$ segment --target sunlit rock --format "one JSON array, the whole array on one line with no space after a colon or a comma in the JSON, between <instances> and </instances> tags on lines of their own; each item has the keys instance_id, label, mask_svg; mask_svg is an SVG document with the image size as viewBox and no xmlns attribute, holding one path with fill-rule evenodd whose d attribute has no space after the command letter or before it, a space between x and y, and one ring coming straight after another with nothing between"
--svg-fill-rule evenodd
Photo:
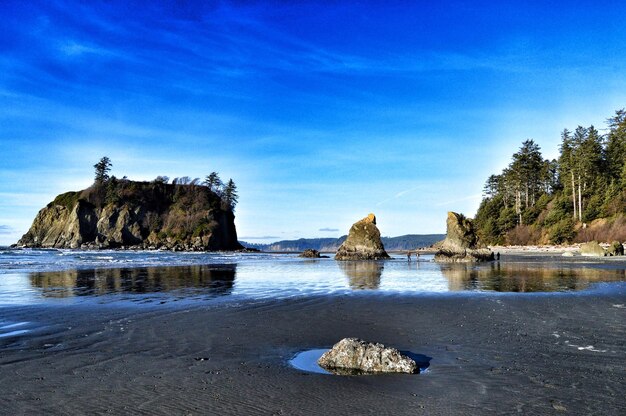
<instances>
[{"instance_id":1,"label":"sunlit rock","mask_svg":"<svg viewBox=\"0 0 626 416\"><path fill-rule=\"evenodd\" d=\"M409 357L401 353L397 349L385 347L383 344L367 342L356 338L344 338L332 347L332 349L323 354L318 361L319 366L327 370L339 374L374 373L387 373L391 372L402 373L414 373L419 372L419 368L416 362Z\"/></svg>"},{"instance_id":2,"label":"sunlit rock","mask_svg":"<svg viewBox=\"0 0 626 416\"><path fill-rule=\"evenodd\" d=\"M441 246L434 259L437 262L473 262L494 261L494 254L488 249L479 247L478 238L475 232L472 221L461 214L453 212L448 212L447 223L447 232L446 237Z\"/></svg>"},{"instance_id":3,"label":"sunlit rock","mask_svg":"<svg viewBox=\"0 0 626 416\"><path fill-rule=\"evenodd\" d=\"M370 213L367 217L353 224L350 230L347 238L337 251L335 258L337 260L377 260L390 258L385 250L380 237L380 232L376 225L376 217Z\"/></svg>"},{"instance_id":4,"label":"sunlit rock","mask_svg":"<svg viewBox=\"0 0 626 416\"><path fill-rule=\"evenodd\" d=\"M602 246L596 241L592 241L580 245L580 251L582 256L595 257L602 257L606 256L606 252Z\"/></svg>"}]
</instances>

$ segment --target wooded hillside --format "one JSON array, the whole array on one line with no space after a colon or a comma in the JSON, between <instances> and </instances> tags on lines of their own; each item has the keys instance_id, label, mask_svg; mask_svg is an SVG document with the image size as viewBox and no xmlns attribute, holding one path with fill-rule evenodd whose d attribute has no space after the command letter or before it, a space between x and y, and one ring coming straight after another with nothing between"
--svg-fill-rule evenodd
<instances>
[{"instance_id":1,"label":"wooded hillside","mask_svg":"<svg viewBox=\"0 0 626 416\"><path fill-rule=\"evenodd\" d=\"M480 238L486 244L556 244L594 240L605 241L626 240L626 110L617 110L615 116L608 119L606 133L602 134L593 126L577 126L573 132L565 128L561 134L560 154L558 160L543 159L539 145L532 140L526 140L513 156L510 164L499 175L492 175L487 179L484 189L484 197L476 215L475 222Z\"/></svg>"}]
</instances>

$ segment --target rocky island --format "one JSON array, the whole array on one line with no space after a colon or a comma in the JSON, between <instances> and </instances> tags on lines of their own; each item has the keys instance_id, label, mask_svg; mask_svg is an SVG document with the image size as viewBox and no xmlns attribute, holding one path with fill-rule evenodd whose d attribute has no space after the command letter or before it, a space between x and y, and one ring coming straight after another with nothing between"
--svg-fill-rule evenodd
<instances>
[{"instance_id":1,"label":"rocky island","mask_svg":"<svg viewBox=\"0 0 626 416\"><path fill-rule=\"evenodd\" d=\"M368 216L353 224L346 239L336 252L335 260L378 260L391 258L386 252L382 243L379 230L376 225L376 217L371 212Z\"/></svg>"},{"instance_id":2,"label":"rocky island","mask_svg":"<svg viewBox=\"0 0 626 416\"><path fill-rule=\"evenodd\" d=\"M243 248L238 242L233 212L237 197L233 180L224 186L214 171L202 185L198 179L176 178L170 184L168 178L160 177L150 182L139 182L107 176L110 165L108 158L103 158L96 166L96 180L91 187L77 192L69 192L59 195L38 213L29 230L16 244L21 247L102 249L117 248L162 249L181 251L234 250Z\"/></svg>"},{"instance_id":3,"label":"rocky island","mask_svg":"<svg viewBox=\"0 0 626 416\"><path fill-rule=\"evenodd\" d=\"M473 222L461 214L453 212L448 212L446 224L447 228L446 239L442 242L440 250L436 254L434 260L437 262L473 262L490 261L494 260L494 254L488 249L482 248L474 229Z\"/></svg>"}]
</instances>

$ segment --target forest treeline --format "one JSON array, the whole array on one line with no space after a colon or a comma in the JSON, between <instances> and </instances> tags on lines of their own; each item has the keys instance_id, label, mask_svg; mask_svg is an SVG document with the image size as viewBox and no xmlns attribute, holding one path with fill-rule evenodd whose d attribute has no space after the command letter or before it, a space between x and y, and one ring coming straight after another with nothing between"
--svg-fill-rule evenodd
<instances>
[{"instance_id":1,"label":"forest treeline","mask_svg":"<svg viewBox=\"0 0 626 416\"><path fill-rule=\"evenodd\" d=\"M200 178L191 179L187 176L173 178L169 187L169 176L158 176L150 183L143 182L143 188L154 191L159 191L163 194L169 194L165 200L176 200L182 197L195 197L201 199L206 196L206 191L209 190L209 195L213 195L211 199L220 201L221 209L233 211L238 201L237 186L231 178L225 184L219 176L218 172L212 171L202 182ZM94 166L95 172L93 185L88 189L91 202L98 206L119 202L125 199L130 200L136 199L141 195L137 192L140 182L130 181L125 176L121 179L109 175L112 165L111 160L105 155ZM146 202L138 199L137 203Z\"/></svg>"},{"instance_id":2,"label":"forest treeline","mask_svg":"<svg viewBox=\"0 0 626 416\"><path fill-rule=\"evenodd\" d=\"M560 154L558 159L548 160L543 158L539 145L532 140L525 140L517 152L513 154L511 162L500 174L492 175L487 179L483 192L483 199L475 217L475 226L482 241L487 244L557 244L596 240L603 241L626 240L626 110L620 109L607 122L607 128L603 135L593 125L588 127L578 126L572 131L566 129L561 133Z\"/></svg>"}]
</instances>

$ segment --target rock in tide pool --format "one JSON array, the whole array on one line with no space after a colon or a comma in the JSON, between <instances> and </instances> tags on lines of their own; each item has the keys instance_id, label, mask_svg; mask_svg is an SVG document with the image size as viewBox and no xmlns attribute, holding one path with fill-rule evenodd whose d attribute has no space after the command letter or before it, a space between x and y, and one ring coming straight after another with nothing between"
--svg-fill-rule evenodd
<instances>
[{"instance_id":1,"label":"rock in tide pool","mask_svg":"<svg viewBox=\"0 0 626 416\"><path fill-rule=\"evenodd\" d=\"M446 238L442 243L441 248L436 254L434 260L437 262L473 262L494 261L494 254L488 249L479 248L478 237L476 236L472 221L461 214L453 212L448 212L447 222L446 220L447 230Z\"/></svg>"},{"instance_id":2,"label":"rock in tide pool","mask_svg":"<svg viewBox=\"0 0 626 416\"><path fill-rule=\"evenodd\" d=\"M336 344L319 358L318 363L321 367L336 374L341 374L346 375L364 373L419 373L419 368L416 362L412 359L393 348L388 348L381 344L368 342L355 338L344 338Z\"/></svg>"},{"instance_id":3,"label":"rock in tide pool","mask_svg":"<svg viewBox=\"0 0 626 416\"><path fill-rule=\"evenodd\" d=\"M603 257L607 255L603 247L599 243L595 241L591 241L580 245L580 251L582 256L597 257Z\"/></svg>"},{"instance_id":4,"label":"rock in tide pool","mask_svg":"<svg viewBox=\"0 0 626 416\"><path fill-rule=\"evenodd\" d=\"M350 230L347 238L337 251L335 258L337 260L378 260L390 258L385 250L380 237L380 233L376 225L376 217L370 213L367 217L353 224Z\"/></svg>"}]
</instances>

